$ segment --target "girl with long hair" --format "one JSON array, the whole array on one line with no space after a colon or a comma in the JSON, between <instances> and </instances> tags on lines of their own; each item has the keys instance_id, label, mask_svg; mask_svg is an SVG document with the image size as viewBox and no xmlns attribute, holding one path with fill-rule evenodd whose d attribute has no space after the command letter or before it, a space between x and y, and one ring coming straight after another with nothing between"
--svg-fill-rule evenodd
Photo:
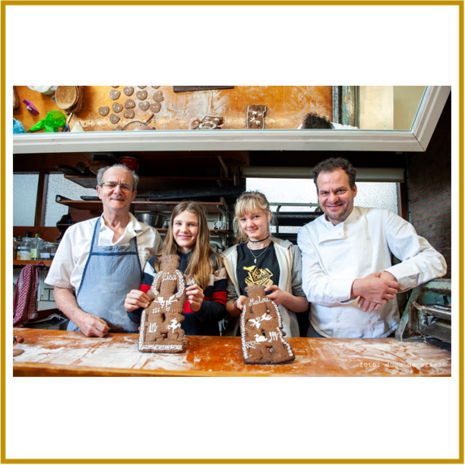
<instances>
[{"instance_id":1,"label":"girl with long hair","mask_svg":"<svg viewBox=\"0 0 465 465\"><path fill-rule=\"evenodd\" d=\"M203 209L197 202L185 201L177 205L172 212L168 231L162 249L161 256L173 254L178 254L180 258L179 270L185 274L188 286L186 290L186 300L183 313L185 320L180 324L186 335L219 335L219 323L226 315L226 298L227 278L221 257L210 247L210 238L207 218ZM151 287L155 274L160 271L159 257L153 256L146 264L140 290L133 290L126 296L125 305L129 318L139 324L142 311L150 305L150 299L146 294Z\"/></svg>"},{"instance_id":2,"label":"girl with long hair","mask_svg":"<svg viewBox=\"0 0 465 465\"><path fill-rule=\"evenodd\" d=\"M297 246L286 240L282 240L273 236L270 231L270 225L273 218L269 203L264 194L257 191L249 191L242 194L236 202L234 222L237 230L237 244L222 253L226 270L229 277L227 301L227 310L230 316L234 318L240 315L246 295L245 288L250 285L260 284L266 286L265 291L270 299L278 306L281 312L284 331L288 337L296 337L300 335L296 313L305 312L308 308L309 304L302 289L301 266L301 253ZM237 325L232 333L237 331Z\"/></svg>"}]
</instances>

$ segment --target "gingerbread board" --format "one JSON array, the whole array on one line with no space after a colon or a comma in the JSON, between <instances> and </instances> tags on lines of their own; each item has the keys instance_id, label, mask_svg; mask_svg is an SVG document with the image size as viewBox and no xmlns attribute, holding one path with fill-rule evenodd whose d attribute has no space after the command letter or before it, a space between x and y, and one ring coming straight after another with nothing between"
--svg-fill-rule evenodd
<instances>
[{"instance_id":1,"label":"gingerbread board","mask_svg":"<svg viewBox=\"0 0 465 465\"><path fill-rule=\"evenodd\" d=\"M198 129L203 130L210 130L215 129L220 125L223 123L223 117L219 116L204 116L199 124Z\"/></svg>"},{"instance_id":2,"label":"gingerbread board","mask_svg":"<svg viewBox=\"0 0 465 465\"><path fill-rule=\"evenodd\" d=\"M267 108L267 106L263 105L249 105L247 109L246 124L246 129L265 129L265 119Z\"/></svg>"},{"instance_id":3,"label":"gingerbread board","mask_svg":"<svg viewBox=\"0 0 465 465\"><path fill-rule=\"evenodd\" d=\"M265 286L261 285L251 285L245 289L248 295L247 299L243 302L243 309L241 315L241 338L244 363L249 364L278 364L293 361L295 357L290 344L283 339L282 322L281 314L278 307L265 293Z\"/></svg>"},{"instance_id":4,"label":"gingerbread board","mask_svg":"<svg viewBox=\"0 0 465 465\"><path fill-rule=\"evenodd\" d=\"M161 270L156 273L151 288L147 294L152 300L149 306L142 312L139 339L139 352L172 353L183 352L185 339L185 332L181 328L181 323L185 318L182 314L186 296L186 284L184 274L178 269L180 259L179 255L166 255L159 259Z\"/></svg>"}]
</instances>

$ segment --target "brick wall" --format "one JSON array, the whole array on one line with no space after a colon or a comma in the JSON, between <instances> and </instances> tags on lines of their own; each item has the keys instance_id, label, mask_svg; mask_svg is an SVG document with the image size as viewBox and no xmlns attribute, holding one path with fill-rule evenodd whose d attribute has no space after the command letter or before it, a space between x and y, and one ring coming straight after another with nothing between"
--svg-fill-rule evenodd
<instances>
[{"instance_id":1,"label":"brick wall","mask_svg":"<svg viewBox=\"0 0 465 465\"><path fill-rule=\"evenodd\" d=\"M446 278L451 278L451 104L449 98L434 133L426 152L407 154L407 180L409 207L409 219L416 229L418 234L426 238L431 244L436 249L446 258L448 269Z\"/></svg>"}]
</instances>

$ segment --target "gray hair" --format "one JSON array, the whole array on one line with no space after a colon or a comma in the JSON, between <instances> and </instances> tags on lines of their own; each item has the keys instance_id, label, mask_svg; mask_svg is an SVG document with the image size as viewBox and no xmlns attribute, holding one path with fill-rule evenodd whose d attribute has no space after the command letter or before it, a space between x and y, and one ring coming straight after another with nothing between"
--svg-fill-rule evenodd
<instances>
[{"instance_id":1,"label":"gray hair","mask_svg":"<svg viewBox=\"0 0 465 465\"><path fill-rule=\"evenodd\" d=\"M113 165L100 168L97 173L97 185L102 186L103 180L103 176L104 174L108 169L116 167L125 169L126 170L132 175L133 181L133 190L136 191L138 186L139 181L139 177L134 171L130 170L127 166L120 164L115 164Z\"/></svg>"}]
</instances>

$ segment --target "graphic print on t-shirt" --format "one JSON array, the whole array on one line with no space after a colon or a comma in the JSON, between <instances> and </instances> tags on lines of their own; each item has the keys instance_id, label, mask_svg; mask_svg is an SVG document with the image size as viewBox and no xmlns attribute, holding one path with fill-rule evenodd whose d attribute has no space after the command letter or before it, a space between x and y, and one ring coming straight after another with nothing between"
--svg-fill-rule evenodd
<instances>
[{"instance_id":1,"label":"graphic print on t-shirt","mask_svg":"<svg viewBox=\"0 0 465 465\"><path fill-rule=\"evenodd\" d=\"M249 285L258 285L271 286L279 283L280 275L280 271L278 262L276 256L275 248L272 242L260 256L256 255L247 247L247 242L237 247L238 258L237 265L237 279L239 284L241 295L247 295L245 289ZM268 293L274 292L271 289Z\"/></svg>"},{"instance_id":2,"label":"graphic print on t-shirt","mask_svg":"<svg viewBox=\"0 0 465 465\"><path fill-rule=\"evenodd\" d=\"M248 286L253 285L260 285L269 286L273 285L273 280L270 278L274 275L268 268L262 269L259 268L254 265L248 267L244 266L243 269L249 272L245 280L245 281Z\"/></svg>"}]
</instances>

